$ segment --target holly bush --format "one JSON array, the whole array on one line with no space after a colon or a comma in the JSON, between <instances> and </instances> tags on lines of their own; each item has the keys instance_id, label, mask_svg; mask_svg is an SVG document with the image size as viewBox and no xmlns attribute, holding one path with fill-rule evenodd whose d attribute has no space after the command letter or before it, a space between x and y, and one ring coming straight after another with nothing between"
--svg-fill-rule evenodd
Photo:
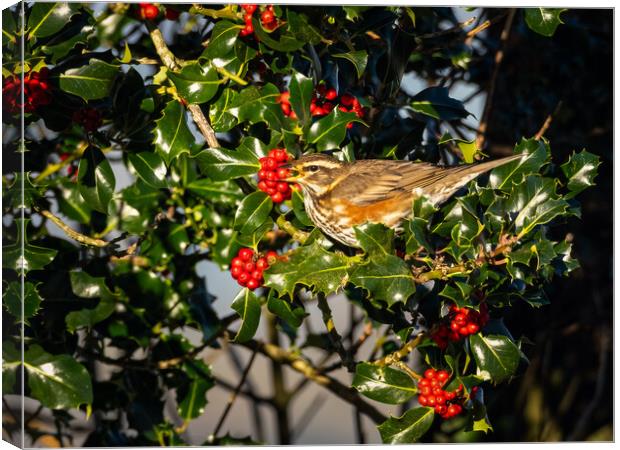
<instances>
[{"instance_id":1,"label":"holly bush","mask_svg":"<svg viewBox=\"0 0 620 450\"><path fill-rule=\"evenodd\" d=\"M413 200L411 217L396 231L376 222L355 228L361 249L352 249L327 239L305 213L302 192L282 180L289 175L285 163L304 154L324 151L342 160L405 159L452 165L484 160L486 128L492 113L495 82L511 26L549 38L562 24L563 10L538 8L522 10L483 9L476 19L462 20L452 8L330 6L33 3L3 10L3 115L5 172L3 176L3 395L22 392L53 412L59 441L71 434L71 412L81 408L94 424L85 445L184 445L188 423L202 415L211 390L221 385L240 395L262 401L244 387L256 354L272 362L274 397L266 401L278 414L279 443L293 441L285 413L300 390L282 386L284 366L328 390L371 420L384 443L407 443L429 438L427 432L450 422L452 432L493 432L493 418L487 415L484 394L518 377L528 363L525 336L515 338L501 318L516 305L526 304L538 315L551 300L544 289L553 278L566 277L579 266L572 254L572 237L556 230L580 217L579 193L593 185L600 158L582 149L565 148L563 159L553 159L545 134L552 115L535 135L519 137L510 151L523 156L478 178L446 203L434 207L424 197ZM197 264L208 259L240 284L239 293L217 301L227 303L229 314L220 316ZM204 355L237 347L251 353L238 386L216 378ZM487 95L483 114L473 128L465 99L456 97L454 86L458 81L481 85ZM250 438L229 435L223 425L230 409L226 407L207 444L248 443ZM333 301L351 304L351 328L337 330L332 312ZM304 325L315 306L325 322L323 331L309 331ZM181 425L163 414L165 395L172 393ZM270 330L268 342L255 336L261 321ZM201 334L200 343L187 338L191 329ZM332 373L338 371L349 375L345 384ZM413 89L415 77L430 81ZM362 351L364 342L374 342L370 352ZM309 356L318 348L323 359Z\"/></svg>"}]
</instances>

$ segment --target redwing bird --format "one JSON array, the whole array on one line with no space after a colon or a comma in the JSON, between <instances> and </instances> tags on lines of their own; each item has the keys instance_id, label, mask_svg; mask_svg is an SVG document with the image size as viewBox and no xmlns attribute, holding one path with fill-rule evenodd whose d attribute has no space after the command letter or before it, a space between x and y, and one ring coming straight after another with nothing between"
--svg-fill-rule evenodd
<instances>
[{"instance_id":1,"label":"redwing bird","mask_svg":"<svg viewBox=\"0 0 620 450\"><path fill-rule=\"evenodd\" d=\"M359 247L355 234L354 227L368 222L381 223L392 228L397 228L401 221L411 215L413 198L424 196L435 205L444 202L460 188L481 174L499 166L521 158L520 154L482 163L445 167L418 162L387 160L362 160L351 162L343 162L324 154L310 154L293 161L288 165L294 174L285 181L298 183L303 191L305 209L312 222L327 235L344 244L355 247Z\"/></svg>"}]
</instances>

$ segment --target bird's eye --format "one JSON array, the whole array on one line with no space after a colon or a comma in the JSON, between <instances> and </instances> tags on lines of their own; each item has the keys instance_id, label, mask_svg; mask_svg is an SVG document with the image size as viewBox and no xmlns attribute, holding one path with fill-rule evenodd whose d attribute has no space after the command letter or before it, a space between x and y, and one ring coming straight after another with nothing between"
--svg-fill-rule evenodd
<instances>
[{"instance_id":1,"label":"bird's eye","mask_svg":"<svg viewBox=\"0 0 620 450\"><path fill-rule=\"evenodd\" d=\"M312 165L308 167L308 171L313 172L317 172L319 170L319 166L315 165Z\"/></svg>"}]
</instances>

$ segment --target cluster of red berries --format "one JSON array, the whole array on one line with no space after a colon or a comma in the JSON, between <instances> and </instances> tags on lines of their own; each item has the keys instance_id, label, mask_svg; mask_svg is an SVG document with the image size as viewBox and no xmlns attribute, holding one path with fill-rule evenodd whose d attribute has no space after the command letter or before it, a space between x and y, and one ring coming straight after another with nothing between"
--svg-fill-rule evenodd
<instances>
[{"instance_id":1,"label":"cluster of red berries","mask_svg":"<svg viewBox=\"0 0 620 450\"><path fill-rule=\"evenodd\" d=\"M454 391L448 391L441 389L450 377L449 373L444 370L437 370L430 368L424 372L424 376L418 383L418 389L420 393L418 397L418 401L421 406L433 407L436 414L438 414L444 419L449 419L461 413L463 409L459 403L462 399L463 386L462 384Z\"/></svg>"},{"instance_id":2,"label":"cluster of red berries","mask_svg":"<svg viewBox=\"0 0 620 450\"><path fill-rule=\"evenodd\" d=\"M267 157L260 158L260 162L261 168L258 172L258 188L268 194L274 203L280 203L291 198L292 193L290 184L282 180L290 176L290 171L282 166L290 159L285 149L272 149L269 153Z\"/></svg>"},{"instance_id":3,"label":"cluster of red berries","mask_svg":"<svg viewBox=\"0 0 620 450\"><path fill-rule=\"evenodd\" d=\"M245 13L244 17L245 27L239 32L240 36L247 36L254 33L254 29L252 21L253 15L258 7L256 4L242 4L241 6ZM277 28L279 24L274 11L273 5L267 5L261 14L261 22L263 27L267 30L272 31Z\"/></svg>"},{"instance_id":4,"label":"cluster of red berries","mask_svg":"<svg viewBox=\"0 0 620 450\"><path fill-rule=\"evenodd\" d=\"M449 342L455 342L466 336L478 333L480 329L484 327L489 320L488 306L484 302L480 304L479 312L466 307L460 308L453 304L450 307L450 311L445 322L441 323L431 335L431 337L442 350L446 348Z\"/></svg>"},{"instance_id":5,"label":"cluster of red berries","mask_svg":"<svg viewBox=\"0 0 620 450\"><path fill-rule=\"evenodd\" d=\"M87 131L92 132L96 130L101 126L102 122L102 118L101 114L98 109L93 108L89 107L87 108L83 108L78 110L73 113L72 117L72 121L80 125Z\"/></svg>"},{"instance_id":6,"label":"cluster of red berries","mask_svg":"<svg viewBox=\"0 0 620 450\"><path fill-rule=\"evenodd\" d=\"M278 256L275 251L268 251L264 256L260 256L249 248L241 248L236 257L232 259L230 272L233 278L242 286L252 290L262 286L264 281L263 276L263 271L267 269L276 260Z\"/></svg>"},{"instance_id":7,"label":"cluster of red berries","mask_svg":"<svg viewBox=\"0 0 620 450\"><path fill-rule=\"evenodd\" d=\"M345 94L338 98L337 91L333 88L328 88L325 84L320 84L315 91L310 106L310 112L312 116L323 116L328 114L337 106L342 112L353 112L361 119L364 115L364 109L357 98L349 94ZM277 100L280 105L284 115L293 119L297 119L297 116L290 103L290 92L286 91L281 93ZM354 123L349 123L346 128L351 128Z\"/></svg>"},{"instance_id":8,"label":"cluster of red berries","mask_svg":"<svg viewBox=\"0 0 620 450\"><path fill-rule=\"evenodd\" d=\"M39 72L30 71L24 74L23 86L24 100L24 104L21 103L22 83L21 75L15 74L8 77L4 80L2 89L3 99L3 107L12 114L20 113L22 105L26 113L34 112L38 107L50 104L52 100L52 96L50 92L50 86L48 82L49 70L47 67L42 67Z\"/></svg>"}]
</instances>

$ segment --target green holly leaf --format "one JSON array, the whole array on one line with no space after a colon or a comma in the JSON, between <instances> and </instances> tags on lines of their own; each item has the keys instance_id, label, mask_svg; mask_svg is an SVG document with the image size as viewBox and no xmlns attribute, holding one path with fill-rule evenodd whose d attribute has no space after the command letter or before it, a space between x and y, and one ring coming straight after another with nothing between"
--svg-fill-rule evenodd
<instances>
[{"instance_id":1,"label":"green holly leaf","mask_svg":"<svg viewBox=\"0 0 620 450\"><path fill-rule=\"evenodd\" d=\"M318 45L322 42L328 42L320 33L319 30L308 22L308 19L305 14L298 14L290 9L286 9L287 20L286 29L287 33L292 33L297 41Z\"/></svg>"},{"instance_id":2,"label":"green holly leaf","mask_svg":"<svg viewBox=\"0 0 620 450\"><path fill-rule=\"evenodd\" d=\"M46 407L53 409L63 409L76 408L82 405L92 405L93 397L91 378L86 368L69 355L53 355L46 352L38 345L33 345L24 353L24 365L28 374L28 383L32 396L38 400Z\"/></svg>"},{"instance_id":3,"label":"green holly leaf","mask_svg":"<svg viewBox=\"0 0 620 450\"><path fill-rule=\"evenodd\" d=\"M362 18L362 13L370 8L369 6L342 6L342 9L345 11L347 20L354 22L361 18Z\"/></svg>"},{"instance_id":4,"label":"green holly leaf","mask_svg":"<svg viewBox=\"0 0 620 450\"><path fill-rule=\"evenodd\" d=\"M273 291L270 291L267 303L267 307L270 312L280 318L290 326L294 328L299 328L303 322L303 319L308 315L301 306L293 308L293 304L284 299L277 297Z\"/></svg>"},{"instance_id":5,"label":"green holly leaf","mask_svg":"<svg viewBox=\"0 0 620 450\"><path fill-rule=\"evenodd\" d=\"M439 141L438 144L444 144L448 142L454 142L458 147L462 154L464 161L469 164L474 163L476 155L480 154L480 150L477 145L475 138L469 141L462 139L458 139L454 138L448 133L444 133L444 134Z\"/></svg>"},{"instance_id":6,"label":"green holly leaf","mask_svg":"<svg viewBox=\"0 0 620 450\"><path fill-rule=\"evenodd\" d=\"M184 66L180 72L168 72L168 76L175 86L180 96L188 102L194 104L200 104L209 101L217 92L220 82L216 70L209 65L202 66L197 63L193 63Z\"/></svg>"},{"instance_id":7,"label":"green holly leaf","mask_svg":"<svg viewBox=\"0 0 620 450\"><path fill-rule=\"evenodd\" d=\"M525 8L525 21L529 28L539 34L549 37L553 36L558 26L563 23L560 17L560 14L567 9L553 8Z\"/></svg>"},{"instance_id":8,"label":"green holly leaf","mask_svg":"<svg viewBox=\"0 0 620 450\"><path fill-rule=\"evenodd\" d=\"M446 298L450 300L460 308L471 305L470 295L473 289L469 284L458 281L456 281L452 284L447 284L444 288L439 294L441 296Z\"/></svg>"},{"instance_id":9,"label":"green holly leaf","mask_svg":"<svg viewBox=\"0 0 620 450\"><path fill-rule=\"evenodd\" d=\"M219 98L210 106L209 115L211 125L215 132L224 132L228 131L238 124L238 122L236 117L229 111L236 100L237 92L232 89L224 89Z\"/></svg>"},{"instance_id":10,"label":"green holly leaf","mask_svg":"<svg viewBox=\"0 0 620 450\"><path fill-rule=\"evenodd\" d=\"M406 402L414 396L417 392L416 385L410 376L403 372L389 367L383 367L364 362L357 364L352 384L361 394L373 400L389 404L398 404Z\"/></svg>"},{"instance_id":11,"label":"green holly leaf","mask_svg":"<svg viewBox=\"0 0 620 450\"><path fill-rule=\"evenodd\" d=\"M20 364L22 359L20 350L18 350L12 342L8 340L4 340L2 343L2 391L4 395L16 393L14 390L15 384L17 377L17 369Z\"/></svg>"},{"instance_id":12,"label":"green holly leaf","mask_svg":"<svg viewBox=\"0 0 620 450\"><path fill-rule=\"evenodd\" d=\"M589 187L594 185L594 179L597 175L597 169L600 164L600 157L584 150L579 153L573 153L567 162L562 165L561 168L564 174L568 179L567 186L570 192L563 197L566 199L572 198L580 192Z\"/></svg>"},{"instance_id":13,"label":"green holly leaf","mask_svg":"<svg viewBox=\"0 0 620 450\"><path fill-rule=\"evenodd\" d=\"M151 152L142 152L138 153L130 153L127 155L130 166L141 179L148 185L156 189L163 188L167 186L166 176L167 170L165 163L158 154Z\"/></svg>"},{"instance_id":14,"label":"green holly leaf","mask_svg":"<svg viewBox=\"0 0 620 450\"><path fill-rule=\"evenodd\" d=\"M279 40L277 40L271 37L271 33L267 31L262 27L262 24L255 16L252 20L254 29L254 33L258 39L268 47L279 52L289 53L298 50L304 46L306 42L297 40L293 34L287 33L282 34Z\"/></svg>"},{"instance_id":15,"label":"green holly leaf","mask_svg":"<svg viewBox=\"0 0 620 450\"><path fill-rule=\"evenodd\" d=\"M17 323L24 323L28 324L28 319L36 315L40 308L40 304L42 300L37 290L37 285L30 282L24 282L23 298L22 296L21 283L14 280L6 286L3 296L3 303L8 312L15 317ZM22 302L23 304L23 317L22 314Z\"/></svg>"},{"instance_id":16,"label":"green holly leaf","mask_svg":"<svg viewBox=\"0 0 620 450\"><path fill-rule=\"evenodd\" d=\"M115 79L120 72L120 67L116 65L112 65L100 60L94 59L90 59L88 65L70 69L60 75L59 82L60 88L64 91L78 96L87 101L98 99L108 96Z\"/></svg>"},{"instance_id":17,"label":"green holly leaf","mask_svg":"<svg viewBox=\"0 0 620 450\"><path fill-rule=\"evenodd\" d=\"M313 96L314 86L312 79L306 77L300 73L294 73L291 78L289 87L290 93L290 103L302 126L309 124L311 120L310 109L310 104Z\"/></svg>"},{"instance_id":18,"label":"green holly leaf","mask_svg":"<svg viewBox=\"0 0 620 450\"><path fill-rule=\"evenodd\" d=\"M163 111L162 117L155 121L156 126L153 131L155 150L162 158L168 167L181 153L189 153L191 146L195 143L195 138L187 126L185 109L179 102L173 99L168 103Z\"/></svg>"},{"instance_id":19,"label":"green holly leaf","mask_svg":"<svg viewBox=\"0 0 620 450\"><path fill-rule=\"evenodd\" d=\"M536 226L547 223L556 217L565 213L568 207L568 203L564 200L559 198L555 191L555 180L538 176L529 176L525 181L513 187L511 194L506 203L507 209L517 215L512 222L516 230L522 237L533 230Z\"/></svg>"},{"instance_id":20,"label":"green holly leaf","mask_svg":"<svg viewBox=\"0 0 620 450\"><path fill-rule=\"evenodd\" d=\"M297 248L288 253L287 258L276 262L265 271L265 286L271 287L277 290L280 295L293 294L296 285L300 284L312 289L314 293L321 292L327 294L335 292L346 284L349 264L348 258L343 255L330 252L321 246L319 242L315 241L310 245Z\"/></svg>"},{"instance_id":21,"label":"green holly leaf","mask_svg":"<svg viewBox=\"0 0 620 450\"><path fill-rule=\"evenodd\" d=\"M323 151L338 148L345 136L347 123L356 122L365 123L354 113L341 111L336 107L328 115L320 119L312 124L307 133L306 140L309 144L315 144L318 151Z\"/></svg>"},{"instance_id":22,"label":"green holly leaf","mask_svg":"<svg viewBox=\"0 0 620 450\"><path fill-rule=\"evenodd\" d=\"M85 151L80 160L78 170L78 186L83 199L93 208L105 214L108 212L108 206L113 196L116 182L115 177L110 164L101 150L96 147L91 145Z\"/></svg>"},{"instance_id":23,"label":"green holly leaf","mask_svg":"<svg viewBox=\"0 0 620 450\"><path fill-rule=\"evenodd\" d=\"M355 228L355 235L362 249L369 254L381 255L392 254L394 253L394 247L393 243L394 237L394 230L389 228L382 224L368 223Z\"/></svg>"},{"instance_id":24,"label":"green holly leaf","mask_svg":"<svg viewBox=\"0 0 620 450\"><path fill-rule=\"evenodd\" d=\"M209 149L201 151L196 157L199 165L202 171L215 181L223 181L255 174L260 170L260 165L258 157L253 153L245 149L240 148L236 151L222 149Z\"/></svg>"},{"instance_id":25,"label":"green holly leaf","mask_svg":"<svg viewBox=\"0 0 620 450\"><path fill-rule=\"evenodd\" d=\"M41 51L48 55L52 64L56 64L79 44L86 45L89 33L92 29L90 25L86 25L76 34L54 45L41 45Z\"/></svg>"},{"instance_id":26,"label":"green holly leaf","mask_svg":"<svg viewBox=\"0 0 620 450\"><path fill-rule=\"evenodd\" d=\"M352 63L356 70L357 75L358 79L362 78L364 72L367 64L368 56L367 52L364 50L360 50L358 51L354 51L343 53L332 54L333 57L347 60Z\"/></svg>"},{"instance_id":27,"label":"green holly leaf","mask_svg":"<svg viewBox=\"0 0 620 450\"><path fill-rule=\"evenodd\" d=\"M492 335L484 336L480 333L469 336L469 341L471 348L477 367L477 375L494 383L499 383L508 379L515 374L520 358L520 352L518 348L515 344L509 337L501 335Z\"/></svg>"},{"instance_id":28,"label":"green holly leaf","mask_svg":"<svg viewBox=\"0 0 620 450\"><path fill-rule=\"evenodd\" d=\"M237 184L231 181L216 182L206 178L202 178L193 181L186 186L189 191L204 199L214 202L227 203L233 203L240 200L245 196Z\"/></svg>"},{"instance_id":29,"label":"green holly leaf","mask_svg":"<svg viewBox=\"0 0 620 450\"><path fill-rule=\"evenodd\" d=\"M229 112L236 117L240 123L247 121L251 123L267 122L266 116L271 117L268 112L282 116L281 107L275 102L280 95L280 92L277 87L269 82L259 89L254 86L247 87L240 91L234 100L231 108L229 108ZM269 124L273 127L273 123Z\"/></svg>"},{"instance_id":30,"label":"green holly leaf","mask_svg":"<svg viewBox=\"0 0 620 450\"><path fill-rule=\"evenodd\" d=\"M59 211L70 219L78 222L79 223L86 224L90 222L90 220L92 209L83 199L80 193L79 186L75 183L68 180L61 180L58 186L61 194L57 196L59 207Z\"/></svg>"},{"instance_id":31,"label":"green holly leaf","mask_svg":"<svg viewBox=\"0 0 620 450\"><path fill-rule=\"evenodd\" d=\"M261 191L256 191L243 199L237 210L233 228L243 234L248 234L255 230L262 225L269 216L273 203L270 197L265 193Z\"/></svg>"},{"instance_id":32,"label":"green holly leaf","mask_svg":"<svg viewBox=\"0 0 620 450\"><path fill-rule=\"evenodd\" d=\"M399 418L391 417L380 425L378 426L378 430L381 436L382 442L386 444L396 444L415 443L426 433L433 423L434 415L434 409L429 407L412 408Z\"/></svg>"},{"instance_id":33,"label":"green holly leaf","mask_svg":"<svg viewBox=\"0 0 620 450\"><path fill-rule=\"evenodd\" d=\"M429 116L435 119L448 121L467 118L470 114L464 107L462 102L450 97L448 89L444 87L429 87L416 94L412 99L411 107L415 112Z\"/></svg>"},{"instance_id":34,"label":"green holly leaf","mask_svg":"<svg viewBox=\"0 0 620 450\"><path fill-rule=\"evenodd\" d=\"M203 56L209 59L221 58L228 54L232 50L234 46L240 31L243 27L242 25L236 24L226 20L222 20L217 22L213 29L205 51L203 52Z\"/></svg>"},{"instance_id":35,"label":"green holly leaf","mask_svg":"<svg viewBox=\"0 0 620 450\"><path fill-rule=\"evenodd\" d=\"M34 37L40 38L50 36L59 31L70 21L71 17L77 13L81 5L78 3L35 3L30 12L27 24L27 31L29 38Z\"/></svg>"},{"instance_id":36,"label":"green holly leaf","mask_svg":"<svg viewBox=\"0 0 620 450\"><path fill-rule=\"evenodd\" d=\"M191 382L187 388L183 387L177 389L178 415L186 422L187 422L200 416L204 413L204 409L207 403L207 391L211 389L215 384L212 379L196 378Z\"/></svg>"},{"instance_id":37,"label":"green holly leaf","mask_svg":"<svg viewBox=\"0 0 620 450\"><path fill-rule=\"evenodd\" d=\"M371 295L372 301L385 301L389 307L398 302L405 302L415 291L415 286L412 274L406 263L398 257L393 255L373 255L364 263L354 265L350 273L350 282L355 285L366 289Z\"/></svg>"},{"instance_id":38,"label":"green holly leaf","mask_svg":"<svg viewBox=\"0 0 620 450\"><path fill-rule=\"evenodd\" d=\"M99 302L95 308L88 308L68 313L65 319L68 331L72 333L79 328L84 327L91 328L96 324L108 318L114 311L118 295L113 294L107 286L103 277L93 277L87 273L82 271L71 271L70 275L72 290L76 296L84 298L100 298Z\"/></svg>"},{"instance_id":39,"label":"green holly leaf","mask_svg":"<svg viewBox=\"0 0 620 450\"><path fill-rule=\"evenodd\" d=\"M261 312L261 305L259 300L257 297L251 290L244 288L235 298L230 306L238 313L242 320L242 323L234 339L234 341L239 343L248 341L254 336L258 328Z\"/></svg>"},{"instance_id":40,"label":"green holly leaf","mask_svg":"<svg viewBox=\"0 0 620 450\"><path fill-rule=\"evenodd\" d=\"M58 251L54 249L45 248L28 243L27 237L24 235L23 251L22 255L22 222L25 230L30 219L15 219L16 223L17 235L16 242L7 246L3 246L3 267L25 275L28 271L42 269L54 259Z\"/></svg>"},{"instance_id":41,"label":"green holly leaf","mask_svg":"<svg viewBox=\"0 0 620 450\"><path fill-rule=\"evenodd\" d=\"M12 209L25 208L31 208L41 197L44 189L33 184L29 172L19 173L14 173L14 180L8 186L5 191L5 197L4 201L5 205ZM23 184L23 191L22 188L22 182Z\"/></svg>"},{"instance_id":42,"label":"green holly leaf","mask_svg":"<svg viewBox=\"0 0 620 450\"><path fill-rule=\"evenodd\" d=\"M512 184L518 184L524 176L533 172L537 173L547 164L550 152L548 144L543 140L533 139L522 139L520 143L515 146L514 153L519 154L525 154L522 158L497 167L490 172L489 179L489 186L495 189L510 190Z\"/></svg>"}]
</instances>

